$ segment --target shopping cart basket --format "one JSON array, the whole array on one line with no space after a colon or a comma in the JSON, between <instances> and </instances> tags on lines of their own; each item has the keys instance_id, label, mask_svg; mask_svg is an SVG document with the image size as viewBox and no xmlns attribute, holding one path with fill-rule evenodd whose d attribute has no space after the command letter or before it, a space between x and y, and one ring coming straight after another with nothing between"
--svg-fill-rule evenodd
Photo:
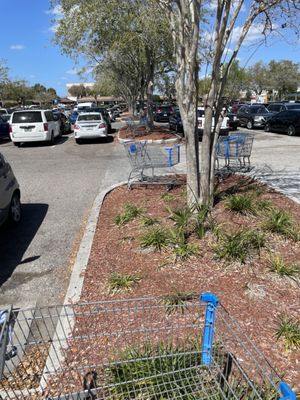
<instances>
[{"instance_id":1,"label":"shopping cart basket","mask_svg":"<svg viewBox=\"0 0 300 400\"><path fill-rule=\"evenodd\" d=\"M17 349L15 357L4 359L0 393L0 399L43 399L52 400L107 399L111 400L144 399L218 400L225 399L295 400L296 396L286 383L280 382L276 373L250 340L245 336L241 328L219 303L217 297L210 293L204 293L198 298L189 298L188 302L180 303L174 306L164 298L147 298L97 302L22 310L14 310L8 315L6 328L11 324L14 332L14 345ZM1 330L1 347L7 354L11 345L5 334L6 329Z\"/></svg>"},{"instance_id":2,"label":"shopping cart basket","mask_svg":"<svg viewBox=\"0 0 300 400\"><path fill-rule=\"evenodd\" d=\"M231 135L219 137L217 144L216 151L216 155L217 169L220 170L220 160L224 160L224 168L229 169L247 171L251 169L250 159L251 155L254 138L254 134L246 133L235 133Z\"/></svg>"},{"instance_id":3,"label":"shopping cart basket","mask_svg":"<svg viewBox=\"0 0 300 400\"><path fill-rule=\"evenodd\" d=\"M128 179L128 187L130 187L133 182L146 183L144 182L158 183L162 183L154 174L155 169L169 169L180 162L180 144L174 144L170 146L149 144L145 141L128 141L123 144L131 165L131 170ZM150 169L152 174L148 177L145 172ZM167 180L168 185L173 183Z\"/></svg>"}]
</instances>

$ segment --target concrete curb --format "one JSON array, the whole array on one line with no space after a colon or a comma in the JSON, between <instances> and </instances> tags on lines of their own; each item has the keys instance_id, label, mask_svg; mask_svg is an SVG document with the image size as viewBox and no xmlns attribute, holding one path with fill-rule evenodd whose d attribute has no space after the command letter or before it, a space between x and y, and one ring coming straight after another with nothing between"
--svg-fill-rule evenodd
<instances>
[{"instance_id":1,"label":"concrete curb","mask_svg":"<svg viewBox=\"0 0 300 400\"><path fill-rule=\"evenodd\" d=\"M66 293L64 301L64 305L71 303L69 302L75 303L79 301L83 285L84 279L84 273L86 269L88 262L96 228L102 204L105 197L109 192L118 187L127 184L127 181L122 181L109 187L99 192L94 201L81 243L77 254L72 273L70 279L69 285Z\"/></svg>"}]
</instances>

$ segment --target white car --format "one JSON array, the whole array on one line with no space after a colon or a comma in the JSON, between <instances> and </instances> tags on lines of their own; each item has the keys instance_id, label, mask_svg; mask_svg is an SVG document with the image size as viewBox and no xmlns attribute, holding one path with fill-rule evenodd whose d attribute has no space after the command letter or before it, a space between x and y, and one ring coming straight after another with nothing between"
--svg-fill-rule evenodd
<instances>
[{"instance_id":1,"label":"white car","mask_svg":"<svg viewBox=\"0 0 300 400\"><path fill-rule=\"evenodd\" d=\"M10 165L6 160L0 152L0 227L8 218L12 223L16 224L20 221L21 217L21 204L20 199L21 195L19 185Z\"/></svg>"},{"instance_id":2,"label":"white car","mask_svg":"<svg viewBox=\"0 0 300 400\"><path fill-rule=\"evenodd\" d=\"M74 126L74 133L75 139L77 143L81 143L82 139L91 139L104 137L108 137L108 128L106 123L101 113L93 112L88 112L84 113L80 113L78 116Z\"/></svg>"},{"instance_id":3,"label":"white car","mask_svg":"<svg viewBox=\"0 0 300 400\"><path fill-rule=\"evenodd\" d=\"M204 107L198 107L197 112L198 129L199 137L202 137L203 133L205 117L205 112ZM225 136L227 136L229 133L229 119L228 117L224 117L222 123L220 131L220 135ZM212 124L212 129L213 131L214 127L215 122L213 117Z\"/></svg>"},{"instance_id":4,"label":"white car","mask_svg":"<svg viewBox=\"0 0 300 400\"><path fill-rule=\"evenodd\" d=\"M59 122L55 120L51 110L22 110L13 112L10 119L10 138L15 146L20 146L22 142L27 142L46 141L50 144L54 144L55 138L61 135Z\"/></svg>"}]
</instances>

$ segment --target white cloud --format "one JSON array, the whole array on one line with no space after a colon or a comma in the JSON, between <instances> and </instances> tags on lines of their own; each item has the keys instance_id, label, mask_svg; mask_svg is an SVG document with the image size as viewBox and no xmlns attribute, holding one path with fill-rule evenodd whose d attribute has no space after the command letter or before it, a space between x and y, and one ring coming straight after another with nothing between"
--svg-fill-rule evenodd
<instances>
[{"instance_id":1,"label":"white cloud","mask_svg":"<svg viewBox=\"0 0 300 400\"><path fill-rule=\"evenodd\" d=\"M58 17L62 17L63 15L62 7L60 5L56 5L55 7L49 10L45 11L45 13L50 15L54 15Z\"/></svg>"},{"instance_id":2,"label":"white cloud","mask_svg":"<svg viewBox=\"0 0 300 400\"><path fill-rule=\"evenodd\" d=\"M12 50L21 50L25 49L25 46L20 44L15 44L17 45L11 45L10 48Z\"/></svg>"},{"instance_id":3,"label":"white cloud","mask_svg":"<svg viewBox=\"0 0 300 400\"><path fill-rule=\"evenodd\" d=\"M263 30L264 32L265 25L260 23L261 24L253 24L250 29L244 40L243 45L250 45L260 41L260 40L264 39ZM238 26L233 29L232 39L232 43L236 43L240 36L243 28L242 26ZM277 25L273 24L272 28L275 29L277 28Z\"/></svg>"}]
</instances>

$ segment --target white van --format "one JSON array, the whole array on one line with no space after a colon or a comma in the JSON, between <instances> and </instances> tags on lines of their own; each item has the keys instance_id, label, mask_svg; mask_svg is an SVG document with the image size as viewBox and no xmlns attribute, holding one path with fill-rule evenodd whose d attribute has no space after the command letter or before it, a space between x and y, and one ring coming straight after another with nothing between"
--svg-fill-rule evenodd
<instances>
[{"instance_id":1,"label":"white van","mask_svg":"<svg viewBox=\"0 0 300 400\"><path fill-rule=\"evenodd\" d=\"M13 112L10 118L10 138L15 146L19 146L22 142L45 141L49 142L49 144L53 144L56 137L60 136L60 130L59 121L55 121L51 110L24 110Z\"/></svg>"},{"instance_id":2,"label":"white van","mask_svg":"<svg viewBox=\"0 0 300 400\"><path fill-rule=\"evenodd\" d=\"M88 112L88 109L93 107L97 107L97 104L94 102L81 102L83 103L78 103L76 107L74 107L74 110L80 112Z\"/></svg>"},{"instance_id":3,"label":"white van","mask_svg":"<svg viewBox=\"0 0 300 400\"><path fill-rule=\"evenodd\" d=\"M205 111L204 107L198 107L197 112L197 122L199 137L201 138L203 134L204 125L205 117ZM227 136L229 133L229 119L228 117L224 117L222 121L222 123L219 134L222 136ZM212 129L213 131L214 127L215 122L213 117L212 124Z\"/></svg>"}]
</instances>

